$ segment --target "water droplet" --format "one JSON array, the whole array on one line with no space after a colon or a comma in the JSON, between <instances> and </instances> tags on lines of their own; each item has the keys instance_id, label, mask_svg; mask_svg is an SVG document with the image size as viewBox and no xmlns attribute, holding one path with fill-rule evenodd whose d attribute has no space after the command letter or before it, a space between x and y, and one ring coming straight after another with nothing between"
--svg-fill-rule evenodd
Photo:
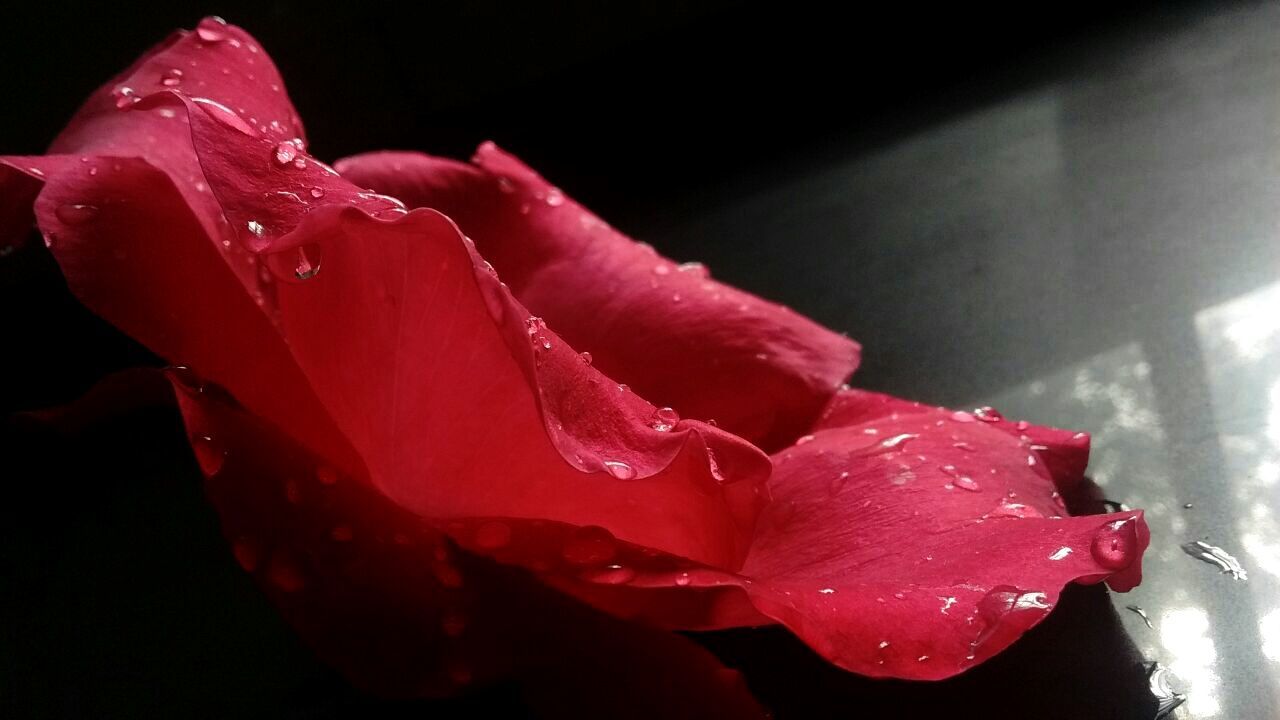
<instances>
[{"instance_id":1,"label":"water droplet","mask_svg":"<svg viewBox=\"0 0 1280 720\"><path fill-rule=\"evenodd\" d=\"M957 442L953 444L954 448L962 450L966 452L975 452L975 448L971 445L967 443L963 442Z\"/></svg>"},{"instance_id":2,"label":"water droplet","mask_svg":"<svg viewBox=\"0 0 1280 720\"><path fill-rule=\"evenodd\" d=\"M813 434L808 434L800 437L795 441L794 446L801 446L812 442L815 438Z\"/></svg>"},{"instance_id":3,"label":"water droplet","mask_svg":"<svg viewBox=\"0 0 1280 720\"><path fill-rule=\"evenodd\" d=\"M160 82L164 87L176 87L182 82L183 73L179 68L171 68L163 73Z\"/></svg>"},{"instance_id":4,"label":"water droplet","mask_svg":"<svg viewBox=\"0 0 1280 720\"><path fill-rule=\"evenodd\" d=\"M649 423L650 427L659 432L670 432L680 420L678 413L673 409L669 407L662 407L655 410Z\"/></svg>"},{"instance_id":5,"label":"water droplet","mask_svg":"<svg viewBox=\"0 0 1280 720\"><path fill-rule=\"evenodd\" d=\"M629 480L634 478L636 474L634 468L625 462L621 461L604 461L605 469L614 477L621 480Z\"/></svg>"},{"instance_id":6,"label":"water droplet","mask_svg":"<svg viewBox=\"0 0 1280 720\"><path fill-rule=\"evenodd\" d=\"M598 569L588 570L581 575L582 579L592 583L612 585L624 584L634 579L636 575L635 571L625 566L618 564L610 564Z\"/></svg>"},{"instance_id":7,"label":"water droplet","mask_svg":"<svg viewBox=\"0 0 1280 720\"><path fill-rule=\"evenodd\" d=\"M1202 541L1194 541L1181 545L1182 550L1191 557L1219 567L1222 573L1229 574L1236 580L1247 580L1247 572L1236 558L1221 548Z\"/></svg>"},{"instance_id":8,"label":"water droplet","mask_svg":"<svg viewBox=\"0 0 1280 720\"><path fill-rule=\"evenodd\" d=\"M829 487L829 493L834 496L838 494L844 487L850 475L849 471L843 471L831 480Z\"/></svg>"},{"instance_id":9,"label":"water droplet","mask_svg":"<svg viewBox=\"0 0 1280 720\"><path fill-rule=\"evenodd\" d=\"M338 542L350 542L353 538L353 530L348 526L341 525L333 527L330 534L331 539Z\"/></svg>"},{"instance_id":10,"label":"water droplet","mask_svg":"<svg viewBox=\"0 0 1280 720\"><path fill-rule=\"evenodd\" d=\"M709 277L709 270L702 262L686 262L677 266L677 270L683 273L689 273L701 278Z\"/></svg>"},{"instance_id":11,"label":"water droplet","mask_svg":"<svg viewBox=\"0 0 1280 720\"><path fill-rule=\"evenodd\" d=\"M616 541L610 532L602 527L592 526L586 526L576 530L562 548L562 555L567 562L576 565L593 565L606 562L614 557L616 550Z\"/></svg>"},{"instance_id":12,"label":"water droplet","mask_svg":"<svg viewBox=\"0 0 1280 720\"><path fill-rule=\"evenodd\" d=\"M233 555L240 567L247 572L253 572L257 569L259 562L259 553L256 545L251 541L246 538L240 537L232 543L232 549Z\"/></svg>"},{"instance_id":13,"label":"water droplet","mask_svg":"<svg viewBox=\"0 0 1280 720\"><path fill-rule=\"evenodd\" d=\"M970 492L979 492L981 489L980 485L970 477L962 475L957 475L953 481L954 486Z\"/></svg>"},{"instance_id":14,"label":"water droplet","mask_svg":"<svg viewBox=\"0 0 1280 720\"><path fill-rule=\"evenodd\" d=\"M216 475L222 468L225 462L226 452L210 435L199 435L192 437L191 444L198 463L204 473L208 476Z\"/></svg>"},{"instance_id":15,"label":"water droplet","mask_svg":"<svg viewBox=\"0 0 1280 720\"><path fill-rule=\"evenodd\" d=\"M1127 567L1132 561L1138 545L1136 521L1130 518L1106 523L1096 531L1091 546L1091 554L1098 564L1110 569L1119 569Z\"/></svg>"},{"instance_id":16,"label":"water droplet","mask_svg":"<svg viewBox=\"0 0 1280 720\"><path fill-rule=\"evenodd\" d=\"M202 24L196 31L198 38L202 41L208 43L217 43L223 41L226 37L225 33L206 26Z\"/></svg>"},{"instance_id":17,"label":"water droplet","mask_svg":"<svg viewBox=\"0 0 1280 720\"><path fill-rule=\"evenodd\" d=\"M917 658L917 662L924 662L930 659L928 655L922 655Z\"/></svg>"},{"instance_id":18,"label":"water droplet","mask_svg":"<svg viewBox=\"0 0 1280 720\"><path fill-rule=\"evenodd\" d=\"M884 649L888 648L890 646L890 642L886 640L882 641L878 644L878 648L883 650Z\"/></svg>"},{"instance_id":19,"label":"water droplet","mask_svg":"<svg viewBox=\"0 0 1280 720\"><path fill-rule=\"evenodd\" d=\"M833 588L827 587L829 588L823 588L819 590L819 594L826 594L828 595L833 594L837 591Z\"/></svg>"},{"instance_id":20,"label":"water droplet","mask_svg":"<svg viewBox=\"0 0 1280 720\"><path fill-rule=\"evenodd\" d=\"M296 145L290 141L283 141L276 145L274 151L274 158L277 164L282 165L288 165L297 157L298 149Z\"/></svg>"},{"instance_id":21,"label":"water droplet","mask_svg":"<svg viewBox=\"0 0 1280 720\"><path fill-rule=\"evenodd\" d=\"M324 188L318 187L312 187L309 191L310 196L315 199L322 199L326 194Z\"/></svg>"},{"instance_id":22,"label":"water droplet","mask_svg":"<svg viewBox=\"0 0 1280 720\"><path fill-rule=\"evenodd\" d=\"M1156 700L1157 704L1154 720L1160 720L1171 717L1173 711L1183 704L1187 698L1186 694L1182 691L1183 683L1170 671L1156 662L1152 662L1147 668L1147 673L1149 689Z\"/></svg>"},{"instance_id":23,"label":"water droplet","mask_svg":"<svg viewBox=\"0 0 1280 720\"><path fill-rule=\"evenodd\" d=\"M984 406L974 410L972 414L978 419L984 422L998 422L1004 419L1003 415L993 408L988 406Z\"/></svg>"},{"instance_id":24,"label":"water droplet","mask_svg":"<svg viewBox=\"0 0 1280 720\"><path fill-rule=\"evenodd\" d=\"M902 433L883 440L880 445L886 448L895 448L903 445L907 442L920 436L918 434Z\"/></svg>"},{"instance_id":25,"label":"water droplet","mask_svg":"<svg viewBox=\"0 0 1280 720\"><path fill-rule=\"evenodd\" d=\"M688 572L682 572L675 580L675 585L683 587L690 585L691 581Z\"/></svg>"},{"instance_id":26,"label":"water droplet","mask_svg":"<svg viewBox=\"0 0 1280 720\"><path fill-rule=\"evenodd\" d=\"M512 536L512 530L505 522L497 521L489 521L481 524L477 529L475 535L475 544L482 549L496 549L504 547L510 543Z\"/></svg>"},{"instance_id":27,"label":"water droplet","mask_svg":"<svg viewBox=\"0 0 1280 720\"><path fill-rule=\"evenodd\" d=\"M98 208L92 205L82 204L66 204L56 207L55 214L58 220L67 225L76 226L85 224L91 222L96 218L99 212Z\"/></svg>"},{"instance_id":28,"label":"water droplet","mask_svg":"<svg viewBox=\"0 0 1280 720\"><path fill-rule=\"evenodd\" d=\"M548 206L557 207L563 204L565 200L563 193L557 188L553 188L548 191L545 200Z\"/></svg>"},{"instance_id":29,"label":"water droplet","mask_svg":"<svg viewBox=\"0 0 1280 720\"><path fill-rule=\"evenodd\" d=\"M261 223L256 220L249 220L246 224L248 231L257 238L262 238L265 232L265 228Z\"/></svg>"},{"instance_id":30,"label":"water droplet","mask_svg":"<svg viewBox=\"0 0 1280 720\"><path fill-rule=\"evenodd\" d=\"M296 261L294 266L293 275L296 280L304 281L314 277L319 271L321 266L320 257L320 246L312 244L298 247L295 252Z\"/></svg>"},{"instance_id":31,"label":"water droplet","mask_svg":"<svg viewBox=\"0 0 1280 720\"><path fill-rule=\"evenodd\" d=\"M1062 495L1059 492L1055 491L1051 494L1051 499L1059 509L1065 512L1067 509L1066 502Z\"/></svg>"},{"instance_id":32,"label":"water droplet","mask_svg":"<svg viewBox=\"0 0 1280 720\"><path fill-rule=\"evenodd\" d=\"M1140 617L1149 629L1154 629L1153 625L1148 615L1144 609L1137 605L1126 605L1126 609L1134 613Z\"/></svg>"},{"instance_id":33,"label":"water droplet","mask_svg":"<svg viewBox=\"0 0 1280 720\"><path fill-rule=\"evenodd\" d=\"M974 421L974 416L968 412L960 411L956 411L951 414L951 417L954 421L962 423L969 423Z\"/></svg>"},{"instance_id":34,"label":"water droplet","mask_svg":"<svg viewBox=\"0 0 1280 720\"><path fill-rule=\"evenodd\" d=\"M586 351L580 352L580 357L586 365L591 365L593 361L592 353Z\"/></svg>"},{"instance_id":35,"label":"water droplet","mask_svg":"<svg viewBox=\"0 0 1280 720\"><path fill-rule=\"evenodd\" d=\"M1026 431L1030 426L1028 422L1024 420L1017 422L1015 426L1018 431Z\"/></svg>"},{"instance_id":36,"label":"water droplet","mask_svg":"<svg viewBox=\"0 0 1280 720\"><path fill-rule=\"evenodd\" d=\"M1194 507L1194 503L1188 502L1183 504L1183 508L1186 509L1191 509Z\"/></svg>"},{"instance_id":37,"label":"water droplet","mask_svg":"<svg viewBox=\"0 0 1280 720\"><path fill-rule=\"evenodd\" d=\"M330 467L322 465L317 467L316 472L317 479L322 485L329 486L336 484L338 477L337 471Z\"/></svg>"},{"instance_id":38,"label":"water droplet","mask_svg":"<svg viewBox=\"0 0 1280 720\"><path fill-rule=\"evenodd\" d=\"M1023 504L1010 502L1005 498L999 506L986 515L989 517L1006 517L1023 519L1032 518L1043 518L1043 514L1033 507Z\"/></svg>"},{"instance_id":39,"label":"water droplet","mask_svg":"<svg viewBox=\"0 0 1280 720\"><path fill-rule=\"evenodd\" d=\"M119 86L113 89L112 94L114 99L114 104L117 110L128 110L142 99L137 95L132 88L125 86Z\"/></svg>"},{"instance_id":40,"label":"water droplet","mask_svg":"<svg viewBox=\"0 0 1280 720\"><path fill-rule=\"evenodd\" d=\"M1065 546L1058 549L1048 556L1048 559L1055 561L1062 560L1072 553L1072 548Z\"/></svg>"}]
</instances>

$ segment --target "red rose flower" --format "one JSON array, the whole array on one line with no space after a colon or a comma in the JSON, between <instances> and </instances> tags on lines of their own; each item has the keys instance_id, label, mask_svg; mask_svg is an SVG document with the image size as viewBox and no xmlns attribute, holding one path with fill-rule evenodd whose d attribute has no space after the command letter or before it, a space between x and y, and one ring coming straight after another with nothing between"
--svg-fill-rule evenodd
<instances>
[{"instance_id":1,"label":"red rose flower","mask_svg":"<svg viewBox=\"0 0 1280 720\"><path fill-rule=\"evenodd\" d=\"M778 306L717 282L697 263L676 264L614 230L511 156L486 143L469 164L410 153L374 153L327 166L307 153L304 131L270 59L243 30L207 19L193 32L178 32L90 97L45 156L0 158L2 228L13 243L29 224L28 206L77 298L176 367L168 376L233 552L317 652L359 684L389 694L440 694L479 679L572 666L593 677L620 662L660 657L700 693L758 713L739 685L721 682L713 660L686 639L642 627L693 630L781 623L834 664L865 675L921 679L947 678L993 656L1046 616L1066 583L1105 581L1121 592L1137 584L1148 533L1140 511L1069 518L1058 494L1081 481L1088 454L1088 436L1007 421L992 412L957 412L840 387L859 362L858 344Z\"/></svg>"}]
</instances>

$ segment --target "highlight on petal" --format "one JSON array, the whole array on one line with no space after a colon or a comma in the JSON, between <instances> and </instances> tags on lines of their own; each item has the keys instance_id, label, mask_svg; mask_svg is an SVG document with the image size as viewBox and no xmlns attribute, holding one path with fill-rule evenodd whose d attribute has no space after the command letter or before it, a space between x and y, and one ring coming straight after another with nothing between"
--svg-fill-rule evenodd
<instances>
[{"instance_id":1,"label":"highlight on petal","mask_svg":"<svg viewBox=\"0 0 1280 720\"><path fill-rule=\"evenodd\" d=\"M479 148L471 165L415 153L374 153L338 161L338 170L358 184L400 197L412 207L432 207L450 216L506 280L518 300L553 326L574 347L590 352L597 367L656 403L673 407L683 416L714 420L722 427L769 450L788 443L807 428L838 386L857 367L859 345L783 308L714 280L700 263L678 264L618 232L513 157L488 142Z\"/></svg>"},{"instance_id":2,"label":"highlight on petal","mask_svg":"<svg viewBox=\"0 0 1280 720\"><path fill-rule=\"evenodd\" d=\"M365 461L372 481L393 500L427 518L512 517L605 527L620 539L713 565L736 568L745 556L758 510L764 503L768 462L752 445L697 421L654 423L661 411L600 373L543 323L520 306L448 219L431 210L406 213L381 196L366 197L342 178L308 164L265 174L250 160L269 150L269 142L240 132L215 117L189 107L193 139L211 189L230 217L249 216L263 197L310 187L323 191L298 213L273 212L261 237L269 264L283 281L276 286L279 324L293 357L333 419Z\"/></svg>"},{"instance_id":3,"label":"highlight on petal","mask_svg":"<svg viewBox=\"0 0 1280 720\"><path fill-rule=\"evenodd\" d=\"M791 628L820 653L845 668L867 675L931 680L951 676L999 652L1049 613L1065 583L1107 581L1114 590L1127 591L1141 579L1141 557L1150 539L1141 511L1100 516L1064 517L1049 471L1030 444L1001 428L968 415L857 391L809 438L774 456L773 497L742 575L756 581L747 590L758 609Z\"/></svg>"}]
</instances>

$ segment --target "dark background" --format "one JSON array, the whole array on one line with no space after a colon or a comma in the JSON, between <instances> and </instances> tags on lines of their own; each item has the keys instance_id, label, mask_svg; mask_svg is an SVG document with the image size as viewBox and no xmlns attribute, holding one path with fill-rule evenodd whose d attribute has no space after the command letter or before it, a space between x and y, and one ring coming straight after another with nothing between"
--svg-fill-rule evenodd
<instances>
[{"instance_id":1,"label":"dark background","mask_svg":"<svg viewBox=\"0 0 1280 720\"><path fill-rule=\"evenodd\" d=\"M865 343L858 385L956 405L998 396L1136 338L1148 349L1174 463L1210 480L1222 474L1222 450L1200 447L1216 431L1196 412L1209 403L1208 371L1187 353L1189 313L1277 279L1276 243L1257 209L1274 200L1273 158L1250 165L1272 140L1275 56L1260 48L1280 37L1272 5L1064 3L1019 10L914 4L835 12L805 1L753 7L735 3L425 3L409 7L269 1L70 7L36 3L8 10L0 37L0 152L40 153L87 93L172 30L214 12L254 33L279 66L308 129L311 151L328 160L370 149L402 147L465 158L481 140L494 139L610 221L680 260L703 260L717 277L793 306ZM450 703L383 703L361 695L313 661L228 557L175 416L154 411L72 439L12 418L0 436L0 599L0 715L76 717L463 717L487 708L512 717L526 712L507 687ZM1073 588L1050 619L1001 657L953 681L926 685L867 681L831 670L782 632L723 632L704 638L779 716L1150 718L1154 711L1136 648L1104 590ZM75 305L38 242L0 261L0 408L7 412L70 400L111 369L152 361L146 353ZM1260 646L1250 601L1219 597L1216 585L1204 607L1248 619L1223 631L1240 647ZM1223 692L1223 717L1274 717L1275 692ZM1276 687L1274 672L1255 651L1231 666L1230 689ZM1006 400L1033 420L1053 422L1072 408L1022 395ZM1195 496L1219 526L1230 525L1233 508ZM1140 496L1149 489L1136 480L1107 491ZM1052 152L1040 150L1040 122L1052 124ZM1073 418L1087 428L1108 418L1083 411ZM1039 166L1053 155L1052 183Z\"/></svg>"}]
</instances>

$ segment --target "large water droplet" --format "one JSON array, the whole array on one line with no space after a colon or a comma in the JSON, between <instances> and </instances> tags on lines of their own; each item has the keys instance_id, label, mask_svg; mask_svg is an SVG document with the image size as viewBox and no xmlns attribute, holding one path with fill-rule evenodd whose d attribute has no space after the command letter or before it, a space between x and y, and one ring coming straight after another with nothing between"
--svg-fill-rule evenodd
<instances>
[{"instance_id":1,"label":"large water droplet","mask_svg":"<svg viewBox=\"0 0 1280 720\"><path fill-rule=\"evenodd\" d=\"M1072 548L1063 545L1048 556L1048 560L1058 561L1063 559L1072 553Z\"/></svg>"},{"instance_id":2,"label":"large water droplet","mask_svg":"<svg viewBox=\"0 0 1280 720\"><path fill-rule=\"evenodd\" d=\"M883 440L880 445L885 448L896 448L904 445L910 440L918 438L919 434L902 433Z\"/></svg>"},{"instance_id":3,"label":"large water droplet","mask_svg":"<svg viewBox=\"0 0 1280 720\"><path fill-rule=\"evenodd\" d=\"M621 480L629 480L634 478L636 474L634 468L625 462L621 461L604 461L604 468L614 477Z\"/></svg>"},{"instance_id":4,"label":"large water droplet","mask_svg":"<svg viewBox=\"0 0 1280 720\"><path fill-rule=\"evenodd\" d=\"M976 418L985 422L998 422L1004 419L1003 415L995 409L987 406L974 409L973 414Z\"/></svg>"},{"instance_id":5,"label":"large water droplet","mask_svg":"<svg viewBox=\"0 0 1280 720\"><path fill-rule=\"evenodd\" d=\"M477 529L475 535L475 542L478 547L491 550L505 547L511 542L512 530L507 523L500 521L489 521L481 524Z\"/></svg>"},{"instance_id":6,"label":"large water droplet","mask_svg":"<svg viewBox=\"0 0 1280 720\"><path fill-rule=\"evenodd\" d=\"M291 141L282 141L275 146L273 154L276 163L283 166L290 165L298 155L298 147Z\"/></svg>"},{"instance_id":7,"label":"large water droplet","mask_svg":"<svg viewBox=\"0 0 1280 720\"><path fill-rule=\"evenodd\" d=\"M208 476L216 475L223 467L226 457L226 450L209 435L197 435L192 437L191 442L196 459L202 470Z\"/></svg>"},{"instance_id":8,"label":"large water droplet","mask_svg":"<svg viewBox=\"0 0 1280 720\"><path fill-rule=\"evenodd\" d=\"M121 110L130 110L134 104L138 103L141 99L132 88L125 86L118 86L111 91L116 109Z\"/></svg>"},{"instance_id":9,"label":"large water droplet","mask_svg":"<svg viewBox=\"0 0 1280 720\"><path fill-rule=\"evenodd\" d=\"M593 565L603 563L613 558L616 552L616 541L610 532L602 527L592 526L586 526L576 530L562 548L562 555L567 562L577 565Z\"/></svg>"},{"instance_id":10,"label":"large water droplet","mask_svg":"<svg viewBox=\"0 0 1280 720\"><path fill-rule=\"evenodd\" d=\"M551 188L548 192L545 199L548 206L557 207L563 204L565 200L563 193L557 188Z\"/></svg>"},{"instance_id":11,"label":"large water droplet","mask_svg":"<svg viewBox=\"0 0 1280 720\"><path fill-rule=\"evenodd\" d=\"M680 420L679 414L673 409L669 407L662 407L655 410L649 422L650 427L659 432L670 432Z\"/></svg>"},{"instance_id":12,"label":"large water droplet","mask_svg":"<svg viewBox=\"0 0 1280 720\"><path fill-rule=\"evenodd\" d=\"M81 204L65 204L58 206L55 210L55 214L59 221L67 225L74 226L82 225L93 221L98 215L99 209L93 205Z\"/></svg>"},{"instance_id":13,"label":"large water droplet","mask_svg":"<svg viewBox=\"0 0 1280 720\"><path fill-rule=\"evenodd\" d=\"M1137 526L1133 518L1106 523L1096 531L1091 546L1091 554L1098 564L1110 569L1121 569L1130 565L1137 550Z\"/></svg>"},{"instance_id":14,"label":"large water droplet","mask_svg":"<svg viewBox=\"0 0 1280 720\"><path fill-rule=\"evenodd\" d=\"M1182 550L1190 556L1218 567L1224 574L1230 574L1234 580L1247 580L1247 572L1236 558L1221 548L1202 541L1194 541L1181 545Z\"/></svg>"},{"instance_id":15,"label":"large water droplet","mask_svg":"<svg viewBox=\"0 0 1280 720\"><path fill-rule=\"evenodd\" d=\"M196 31L198 38L204 42L209 43L215 43L223 41L226 37L225 33L202 24Z\"/></svg>"},{"instance_id":16,"label":"large water droplet","mask_svg":"<svg viewBox=\"0 0 1280 720\"><path fill-rule=\"evenodd\" d=\"M702 262L686 262L677 266L677 270L683 273L688 273L701 278L709 277L709 270Z\"/></svg>"},{"instance_id":17,"label":"large water droplet","mask_svg":"<svg viewBox=\"0 0 1280 720\"><path fill-rule=\"evenodd\" d=\"M633 580L636 576L635 571L628 567L618 564L610 564L598 569L589 570L583 573L581 577L586 581L599 584L616 585L624 584Z\"/></svg>"}]
</instances>

